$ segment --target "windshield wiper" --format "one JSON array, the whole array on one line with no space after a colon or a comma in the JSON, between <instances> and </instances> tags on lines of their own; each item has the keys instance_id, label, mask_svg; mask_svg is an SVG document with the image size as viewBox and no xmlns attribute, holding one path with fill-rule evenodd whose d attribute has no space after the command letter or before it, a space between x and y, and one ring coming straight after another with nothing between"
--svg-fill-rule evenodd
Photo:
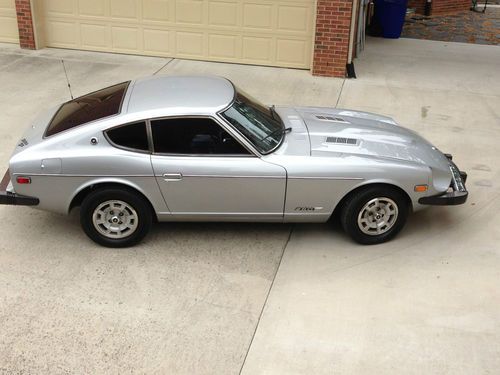
<instances>
[{"instance_id":1,"label":"windshield wiper","mask_svg":"<svg viewBox=\"0 0 500 375\"><path fill-rule=\"evenodd\" d=\"M287 133L292 131L292 127L287 127L289 128L282 127L284 128L278 129L272 132L263 138L259 140L261 142L267 139L276 134L281 133L281 135L283 135Z\"/></svg>"}]
</instances>

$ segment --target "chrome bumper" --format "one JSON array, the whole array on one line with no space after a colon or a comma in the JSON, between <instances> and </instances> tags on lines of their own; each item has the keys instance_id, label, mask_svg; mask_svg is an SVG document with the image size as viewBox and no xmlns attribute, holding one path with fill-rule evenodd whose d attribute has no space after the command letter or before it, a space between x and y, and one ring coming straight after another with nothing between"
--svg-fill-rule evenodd
<instances>
[{"instance_id":1,"label":"chrome bumper","mask_svg":"<svg viewBox=\"0 0 500 375\"><path fill-rule=\"evenodd\" d=\"M7 187L10 181L10 177L9 170L7 170L3 178L0 183L0 205L17 205L34 206L39 204L39 199L37 198L24 196L14 193L7 191Z\"/></svg>"},{"instance_id":2,"label":"chrome bumper","mask_svg":"<svg viewBox=\"0 0 500 375\"><path fill-rule=\"evenodd\" d=\"M451 155L445 154L450 161L450 168L452 175L452 180L449 189L445 192L441 194L427 197L423 197L418 200L419 203L425 205L457 205L464 204L468 197L468 192L466 189L465 184L467 177L467 173L459 170L455 163L453 163Z\"/></svg>"}]
</instances>

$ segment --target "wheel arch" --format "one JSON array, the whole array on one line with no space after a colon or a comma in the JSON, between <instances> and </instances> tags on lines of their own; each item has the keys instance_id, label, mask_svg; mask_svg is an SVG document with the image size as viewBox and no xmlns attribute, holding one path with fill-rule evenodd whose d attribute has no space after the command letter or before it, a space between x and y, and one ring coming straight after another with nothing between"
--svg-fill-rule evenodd
<instances>
[{"instance_id":1,"label":"wheel arch","mask_svg":"<svg viewBox=\"0 0 500 375\"><path fill-rule=\"evenodd\" d=\"M155 219L156 217L156 212L152 203L141 188L127 181L117 180L98 180L94 181L91 181L81 186L71 199L68 208L68 214L72 209L81 205L86 196L92 192L98 189L109 188L117 188L126 189L135 193L142 197L148 204L150 208L152 214Z\"/></svg>"},{"instance_id":2,"label":"wheel arch","mask_svg":"<svg viewBox=\"0 0 500 375\"><path fill-rule=\"evenodd\" d=\"M333 211L331 217L335 216L341 211L344 206L346 201L354 194L361 190L374 187L389 188L393 189L401 193L405 197L410 213L413 209L413 206L411 198L409 194L400 186L396 184L388 182L368 182L355 187L344 195L342 199L338 202Z\"/></svg>"}]
</instances>

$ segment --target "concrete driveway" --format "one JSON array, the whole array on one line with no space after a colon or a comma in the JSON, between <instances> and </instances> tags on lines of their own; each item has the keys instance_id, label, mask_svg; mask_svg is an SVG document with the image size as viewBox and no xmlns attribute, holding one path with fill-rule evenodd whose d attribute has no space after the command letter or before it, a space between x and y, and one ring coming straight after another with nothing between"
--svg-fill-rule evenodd
<instances>
[{"instance_id":1,"label":"concrete driveway","mask_svg":"<svg viewBox=\"0 0 500 375\"><path fill-rule=\"evenodd\" d=\"M150 74L209 73L227 76L266 103L339 106L387 114L432 140L439 148L452 153L460 167L469 172L470 200L462 207L432 208L411 217L405 230L392 243L364 248L351 242L336 225L192 224L158 224L144 243L132 249L114 250L97 247L80 231L77 212L65 217L21 207L0 206L0 373L51 373L292 374L423 374L494 374L500 367L500 152L500 72L497 67L500 56L498 47L409 40L369 40L366 52L356 64L359 80L345 80L312 77L305 71L59 50L23 51L8 45L0 45L0 165L6 166L10 153L25 127L38 111L69 98L60 59L64 57L75 96L116 82Z\"/></svg>"}]
</instances>

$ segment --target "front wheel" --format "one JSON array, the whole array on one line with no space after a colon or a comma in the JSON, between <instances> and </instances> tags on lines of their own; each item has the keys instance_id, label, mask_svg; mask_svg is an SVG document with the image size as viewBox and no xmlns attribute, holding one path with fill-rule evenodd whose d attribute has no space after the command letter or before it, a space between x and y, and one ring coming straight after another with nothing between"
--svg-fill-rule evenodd
<instances>
[{"instance_id":1,"label":"front wheel","mask_svg":"<svg viewBox=\"0 0 500 375\"><path fill-rule=\"evenodd\" d=\"M150 229L152 222L152 214L148 203L141 197L137 194L125 188L104 188L92 192L86 197L82 203L80 217L82 227L88 237L97 243L104 246L116 248L133 246L144 238Z\"/></svg>"},{"instance_id":2,"label":"front wheel","mask_svg":"<svg viewBox=\"0 0 500 375\"><path fill-rule=\"evenodd\" d=\"M341 222L344 229L356 242L363 244L376 244L385 242L391 239L402 229L405 224L409 209L408 201L403 193L393 188L378 186L367 187L354 193L348 198L343 207L341 215Z\"/></svg>"}]
</instances>

